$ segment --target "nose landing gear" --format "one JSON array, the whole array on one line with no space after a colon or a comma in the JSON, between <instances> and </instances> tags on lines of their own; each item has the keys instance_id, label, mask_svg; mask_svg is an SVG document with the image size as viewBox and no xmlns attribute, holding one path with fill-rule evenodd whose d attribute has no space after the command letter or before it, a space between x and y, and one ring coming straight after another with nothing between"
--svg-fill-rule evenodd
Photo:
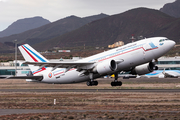
<instances>
[{"instance_id":1,"label":"nose landing gear","mask_svg":"<svg viewBox=\"0 0 180 120\"><path fill-rule=\"evenodd\" d=\"M122 82L120 81L113 81L115 82L111 82L111 86L121 86L122 84Z\"/></svg>"}]
</instances>

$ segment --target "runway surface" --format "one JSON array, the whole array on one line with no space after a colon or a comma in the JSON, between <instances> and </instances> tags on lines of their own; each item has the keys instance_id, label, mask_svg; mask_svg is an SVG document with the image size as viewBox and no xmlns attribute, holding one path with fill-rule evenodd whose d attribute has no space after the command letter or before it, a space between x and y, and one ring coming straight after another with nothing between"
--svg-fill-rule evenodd
<instances>
[{"instance_id":1,"label":"runway surface","mask_svg":"<svg viewBox=\"0 0 180 120\"><path fill-rule=\"evenodd\" d=\"M58 113L73 112L79 112L77 113L82 112L141 112L139 111L146 112L157 112L156 110L51 110L35 109L0 109L0 116L5 115L19 114L23 114L36 113ZM162 112L166 113L167 112L172 113L176 113L179 111L158 111L158 112Z\"/></svg>"},{"instance_id":2,"label":"runway surface","mask_svg":"<svg viewBox=\"0 0 180 120\"><path fill-rule=\"evenodd\" d=\"M142 93L142 92L149 93L175 93L180 92L180 89L118 89L114 87L115 88L109 89L90 89L87 87L89 89L52 89L54 88L46 89L42 89L44 88L38 89L9 89L11 88L5 89L0 88L0 92L14 92L15 94L19 92L23 92L25 93L27 92L40 93L47 92L45 93L56 92L105 92L103 93L112 92L129 92L129 93L133 92ZM68 112L84 112L88 111L97 112L108 112L106 111L113 112L133 112L129 110L54 110L56 109L52 110L34 109L0 109L0 116L4 115L19 114L38 113L53 113ZM157 84L166 83L172 83L179 84L179 79L173 79L169 78L165 79L160 79L155 78L151 79L121 79L122 82L127 84L128 83L134 84L132 83L139 84L149 84L155 83L153 84L159 83ZM99 83L102 84L109 84L114 79L99 79ZM3 83L2 86L4 85L13 84L17 84L12 82L8 83ZM21 85L27 85L26 83L22 83ZM176 111L169 111L170 112L178 112ZM164 112L168 112L168 111L164 111ZM134 112L139 112L137 111L136 111ZM21 83L16 83L19 84Z\"/></svg>"},{"instance_id":3,"label":"runway surface","mask_svg":"<svg viewBox=\"0 0 180 120\"><path fill-rule=\"evenodd\" d=\"M0 92L180 92L180 89L0 89Z\"/></svg>"}]
</instances>

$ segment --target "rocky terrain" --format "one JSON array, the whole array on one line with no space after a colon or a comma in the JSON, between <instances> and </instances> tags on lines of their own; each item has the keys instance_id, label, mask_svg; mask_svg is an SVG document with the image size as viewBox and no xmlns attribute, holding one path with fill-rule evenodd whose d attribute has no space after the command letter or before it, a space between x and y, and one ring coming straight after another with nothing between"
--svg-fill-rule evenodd
<instances>
[{"instance_id":1,"label":"rocky terrain","mask_svg":"<svg viewBox=\"0 0 180 120\"><path fill-rule=\"evenodd\" d=\"M171 16L178 18L180 18L180 0L176 0L176 1L172 3L168 3L163 6L160 10L160 11L165 13Z\"/></svg>"}]
</instances>

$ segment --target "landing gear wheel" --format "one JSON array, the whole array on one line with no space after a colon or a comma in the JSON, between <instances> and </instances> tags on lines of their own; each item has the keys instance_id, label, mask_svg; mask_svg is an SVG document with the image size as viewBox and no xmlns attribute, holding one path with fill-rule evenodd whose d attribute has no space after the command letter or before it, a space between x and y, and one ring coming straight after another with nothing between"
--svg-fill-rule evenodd
<instances>
[{"instance_id":1,"label":"landing gear wheel","mask_svg":"<svg viewBox=\"0 0 180 120\"><path fill-rule=\"evenodd\" d=\"M122 86L122 82L120 81L118 81L118 86Z\"/></svg>"},{"instance_id":2,"label":"landing gear wheel","mask_svg":"<svg viewBox=\"0 0 180 120\"><path fill-rule=\"evenodd\" d=\"M92 85L97 86L98 85L98 81L92 81Z\"/></svg>"},{"instance_id":3,"label":"landing gear wheel","mask_svg":"<svg viewBox=\"0 0 180 120\"><path fill-rule=\"evenodd\" d=\"M112 83L111 81L111 86L121 86L122 84L122 82L120 81L118 81L118 73L113 74L115 75L115 79Z\"/></svg>"},{"instance_id":4,"label":"landing gear wheel","mask_svg":"<svg viewBox=\"0 0 180 120\"><path fill-rule=\"evenodd\" d=\"M120 81L116 81L118 82L111 82L111 86L121 86L122 84L122 82Z\"/></svg>"},{"instance_id":5,"label":"landing gear wheel","mask_svg":"<svg viewBox=\"0 0 180 120\"><path fill-rule=\"evenodd\" d=\"M98 81L87 81L86 85L87 83L87 86L97 86L98 85Z\"/></svg>"},{"instance_id":6,"label":"landing gear wheel","mask_svg":"<svg viewBox=\"0 0 180 120\"><path fill-rule=\"evenodd\" d=\"M97 86L98 84L98 82L93 80L93 73L89 73L89 75L90 81L87 81L86 85L87 83L87 86Z\"/></svg>"},{"instance_id":7,"label":"landing gear wheel","mask_svg":"<svg viewBox=\"0 0 180 120\"><path fill-rule=\"evenodd\" d=\"M92 82L91 81L87 81L86 85L87 83L87 86L92 86Z\"/></svg>"}]
</instances>

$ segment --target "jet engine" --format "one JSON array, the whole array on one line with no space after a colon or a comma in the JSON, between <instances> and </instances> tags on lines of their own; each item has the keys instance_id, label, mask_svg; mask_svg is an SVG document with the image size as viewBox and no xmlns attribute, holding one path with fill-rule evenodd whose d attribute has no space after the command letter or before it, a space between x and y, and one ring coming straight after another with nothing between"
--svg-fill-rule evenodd
<instances>
[{"instance_id":1,"label":"jet engine","mask_svg":"<svg viewBox=\"0 0 180 120\"><path fill-rule=\"evenodd\" d=\"M153 71L158 69L157 65L156 67L155 64L152 62L151 62L137 66L133 69L131 73L134 74L143 75L148 73L153 72Z\"/></svg>"},{"instance_id":2,"label":"jet engine","mask_svg":"<svg viewBox=\"0 0 180 120\"><path fill-rule=\"evenodd\" d=\"M93 72L96 72L100 74L101 75L110 73L116 70L117 69L117 65L115 61L116 60L108 60L110 61L105 61L98 64L97 65L93 70Z\"/></svg>"}]
</instances>

